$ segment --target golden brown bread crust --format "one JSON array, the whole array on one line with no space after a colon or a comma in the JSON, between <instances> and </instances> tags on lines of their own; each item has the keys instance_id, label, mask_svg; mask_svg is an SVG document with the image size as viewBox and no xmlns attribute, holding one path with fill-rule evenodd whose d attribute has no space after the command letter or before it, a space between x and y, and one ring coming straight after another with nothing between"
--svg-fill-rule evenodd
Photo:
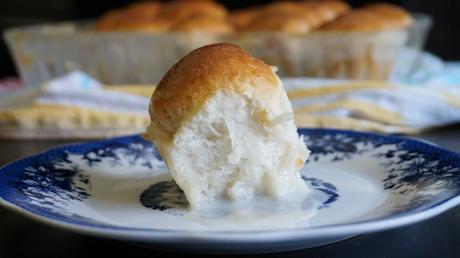
<instances>
[{"instance_id":1,"label":"golden brown bread crust","mask_svg":"<svg viewBox=\"0 0 460 258\"><path fill-rule=\"evenodd\" d=\"M160 130L165 134L171 136L176 132L182 122L194 114L218 91L244 93L256 95L260 98L270 100L279 90L279 80L270 66L252 56L237 46L226 43L205 46L192 51L172 67L166 74L157 86L151 99L149 111L152 122L156 130Z\"/></svg>"},{"instance_id":2,"label":"golden brown bread crust","mask_svg":"<svg viewBox=\"0 0 460 258\"><path fill-rule=\"evenodd\" d=\"M188 1L184 0L176 0L163 5L158 2L142 2L133 4L125 8L110 11L101 17L96 24L95 29L101 31L123 31L160 32L169 31L173 26L176 30L185 31L197 31L199 26L203 26L203 31L212 31L227 32L232 29L230 25L225 20L228 14L226 9L221 5L213 1L201 0ZM213 18L202 18L204 15ZM195 21L191 17L198 17ZM213 26L207 22L214 22ZM223 21L216 21L220 19Z\"/></svg>"},{"instance_id":3,"label":"golden brown bread crust","mask_svg":"<svg viewBox=\"0 0 460 258\"><path fill-rule=\"evenodd\" d=\"M325 22L329 22L336 19L336 18L341 16L350 11L351 7L346 3L342 1L331 0L329 1L321 1L309 0L303 2L306 8L312 9L311 10L318 15L320 22L319 26L325 23Z\"/></svg>"},{"instance_id":4,"label":"golden brown bread crust","mask_svg":"<svg viewBox=\"0 0 460 258\"><path fill-rule=\"evenodd\" d=\"M400 29L409 26L412 22L411 16L404 10L398 6L387 4L374 4L356 9L323 26L320 30L335 31L375 31L391 29Z\"/></svg>"},{"instance_id":5,"label":"golden brown bread crust","mask_svg":"<svg viewBox=\"0 0 460 258\"><path fill-rule=\"evenodd\" d=\"M287 2L276 2L262 7L256 15L249 21L244 29L248 31L278 31L292 33L306 33L313 27L316 22L315 14L306 9L301 3L285 1Z\"/></svg>"},{"instance_id":6,"label":"golden brown bread crust","mask_svg":"<svg viewBox=\"0 0 460 258\"><path fill-rule=\"evenodd\" d=\"M386 22L369 12L362 10L355 10L331 22L326 24L320 28L320 30L327 31L374 31L382 29L386 27Z\"/></svg>"},{"instance_id":7,"label":"golden brown bread crust","mask_svg":"<svg viewBox=\"0 0 460 258\"><path fill-rule=\"evenodd\" d=\"M264 6L256 13L246 14L246 17L240 14L237 26L250 31L279 31L293 33L305 33L320 26L326 22L330 21L349 11L349 6L345 3L341 1L316 1L294 2L286 1L284 2L277 2Z\"/></svg>"},{"instance_id":8,"label":"golden brown bread crust","mask_svg":"<svg viewBox=\"0 0 460 258\"><path fill-rule=\"evenodd\" d=\"M274 2L265 6L262 7L261 11L266 14L271 13L269 14L284 13L293 13L300 12L304 11L298 9L303 7L303 4L297 2L287 1L284 1L280 2Z\"/></svg>"},{"instance_id":9,"label":"golden brown bread crust","mask_svg":"<svg viewBox=\"0 0 460 258\"><path fill-rule=\"evenodd\" d=\"M272 17L284 16L287 17L293 16L298 18L302 18L308 25L310 27L316 27L320 22L321 16L320 18L316 12L316 9L310 8L304 4L296 2L291 2L285 1L287 2L275 2L263 8L262 13L255 19L260 21L258 22L263 22L263 20Z\"/></svg>"},{"instance_id":10,"label":"golden brown bread crust","mask_svg":"<svg viewBox=\"0 0 460 258\"><path fill-rule=\"evenodd\" d=\"M156 33L169 31L173 24L168 20L162 20L158 19L152 20L145 20L141 19L139 20L135 19L131 19L133 20L126 20L120 23L118 23L114 28L110 29L114 31L139 32L143 32Z\"/></svg>"},{"instance_id":11,"label":"golden brown bread crust","mask_svg":"<svg viewBox=\"0 0 460 258\"><path fill-rule=\"evenodd\" d=\"M230 15L230 24L227 20L229 15L225 7L211 0L178 0L163 4L156 2L143 2L134 4L125 8L111 11L102 16L96 24L95 29L101 31L113 30L118 31L137 31L148 32L185 31L222 32L226 33L234 31L234 28L245 31L276 31L303 34L315 29L331 31L375 31L407 27L414 22L409 14L401 8L390 4L380 3L370 5L350 11L350 6L344 2L339 0L320 1L316 0L308 0L300 2L289 1L277 2L258 7L237 11Z\"/></svg>"},{"instance_id":12,"label":"golden brown bread crust","mask_svg":"<svg viewBox=\"0 0 460 258\"><path fill-rule=\"evenodd\" d=\"M131 4L128 8L128 12L140 19L154 19L159 12L160 12L162 8L162 4L159 2L150 1L152 2L139 2Z\"/></svg>"},{"instance_id":13,"label":"golden brown bread crust","mask_svg":"<svg viewBox=\"0 0 460 258\"><path fill-rule=\"evenodd\" d=\"M191 16L187 18L183 19L174 25L171 29L172 31L191 32L195 32L200 31L198 32L221 33L228 33L233 32L233 27L227 20L211 16L203 15L194 15L196 16Z\"/></svg>"},{"instance_id":14,"label":"golden brown bread crust","mask_svg":"<svg viewBox=\"0 0 460 258\"><path fill-rule=\"evenodd\" d=\"M135 3L126 8L123 8L110 11L103 15L97 22L94 29L101 31L126 30L136 30L140 28L144 25L147 27L153 27L152 23L155 18L160 11L162 6L160 2L138 2L140 3ZM159 24L157 27L161 25Z\"/></svg>"},{"instance_id":15,"label":"golden brown bread crust","mask_svg":"<svg viewBox=\"0 0 460 258\"><path fill-rule=\"evenodd\" d=\"M412 24L413 20L409 13L402 8L398 6L385 3L374 3L376 4L371 4L365 7L368 10L375 13L384 18L393 26L399 27L403 27L408 26Z\"/></svg>"},{"instance_id":16,"label":"golden brown bread crust","mask_svg":"<svg viewBox=\"0 0 460 258\"><path fill-rule=\"evenodd\" d=\"M161 13L159 13L158 18L171 20L177 22L188 17L197 15L210 16L218 18L224 19L229 15L225 7L213 1L203 0L192 0L194 1L186 0L177 0L167 3L162 9Z\"/></svg>"},{"instance_id":17,"label":"golden brown bread crust","mask_svg":"<svg viewBox=\"0 0 460 258\"><path fill-rule=\"evenodd\" d=\"M230 14L230 21L236 29L245 29L258 13L259 15L260 9L255 7L256 8L250 8L234 11Z\"/></svg>"},{"instance_id":18,"label":"golden brown bread crust","mask_svg":"<svg viewBox=\"0 0 460 258\"><path fill-rule=\"evenodd\" d=\"M269 15L260 17L247 25L245 29L249 31L276 31L297 34L301 34L309 32L312 28L312 23L305 19L304 16L296 14L280 14L275 16L273 15Z\"/></svg>"}]
</instances>

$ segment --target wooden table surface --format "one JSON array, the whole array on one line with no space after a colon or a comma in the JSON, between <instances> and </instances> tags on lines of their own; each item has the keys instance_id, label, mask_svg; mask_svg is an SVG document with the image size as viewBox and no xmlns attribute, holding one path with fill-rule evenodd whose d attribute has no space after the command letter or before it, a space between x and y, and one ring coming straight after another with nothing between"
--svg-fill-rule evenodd
<instances>
[{"instance_id":1,"label":"wooden table surface","mask_svg":"<svg viewBox=\"0 0 460 258\"><path fill-rule=\"evenodd\" d=\"M460 257L460 206L436 217L423 222L395 229L369 234L365 234L334 244L300 251L267 255L256 255L261 257L394 257ZM0 258L27 257L90 257L98 251L108 255L119 255L129 257L177 257L186 255L144 248L121 242L82 235L43 225L8 210L0 208ZM0 141L0 165L21 158L40 152L57 145L68 143L61 141L35 141ZM454 126L414 136L415 137L430 141L444 147L460 152L460 126ZM186 257L202 257L199 255L187 254Z\"/></svg>"}]
</instances>

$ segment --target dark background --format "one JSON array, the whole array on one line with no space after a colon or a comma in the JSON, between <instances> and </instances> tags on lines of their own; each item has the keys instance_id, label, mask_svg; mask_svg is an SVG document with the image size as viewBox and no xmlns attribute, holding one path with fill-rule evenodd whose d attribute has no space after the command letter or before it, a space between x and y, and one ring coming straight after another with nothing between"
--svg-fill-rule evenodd
<instances>
[{"instance_id":1,"label":"dark background","mask_svg":"<svg viewBox=\"0 0 460 258\"><path fill-rule=\"evenodd\" d=\"M9 27L14 26L56 21L95 18L107 10L123 6L134 1L124 0L96 1L66 0L0 0L0 32ZM427 50L439 56L445 60L460 60L460 23L458 19L458 12L460 9L460 0L384 0L387 2L397 3L412 12L420 12L427 13L433 16L435 22L426 47ZM16 76L17 74L4 42L0 42L0 78L8 76ZM271 1L263 0L250 0L242 1L222 0L219 1L231 9L236 9ZM355 0L350 0L349 3L354 6L357 6L375 1Z\"/></svg>"}]
</instances>

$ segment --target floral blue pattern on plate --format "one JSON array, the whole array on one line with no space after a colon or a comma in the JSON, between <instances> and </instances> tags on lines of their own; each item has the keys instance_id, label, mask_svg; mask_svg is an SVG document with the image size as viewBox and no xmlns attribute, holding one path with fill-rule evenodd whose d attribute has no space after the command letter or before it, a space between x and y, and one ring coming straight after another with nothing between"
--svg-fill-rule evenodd
<instances>
[{"instance_id":1,"label":"floral blue pattern on plate","mask_svg":"<svg viewBox=\"0 0 460 258\"><path fill-rule=\"evenodd\" d=\"M362 233L376 231L416 222L444 211L460 202L460 155L428 143L406 138L332 129L299 129L312 153L301 173L303 178L312 190L312 195L317 201L315 205L316 214L304 224L288 224L275 228L268 227L256 228L226 228L218 224L199 224L187 213L187 204L180 190L171 179L161 158L152 144L136 135L58 147L37 155L11 163L0 169L0 204L44 222L71 230L162 247L193 251L237 253L282 251L311 247L330 243Z\"/></svg>"}]
</instances>

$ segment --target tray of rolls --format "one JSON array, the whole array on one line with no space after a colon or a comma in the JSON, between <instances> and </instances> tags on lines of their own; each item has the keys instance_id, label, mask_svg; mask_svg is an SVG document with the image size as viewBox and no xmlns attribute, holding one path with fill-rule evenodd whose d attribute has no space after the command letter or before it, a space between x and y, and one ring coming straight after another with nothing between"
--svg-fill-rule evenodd
<instances>
[{"instance_id":1,"label":"tray of rolls","mask_svg":"<svg viewBox=\"0 0 460 258\"><path fill-rule=\"evenodd\" d=\"M336 0L322 1L280 1L240 10L230 11L216 1L202 0L191 1L177 0L168 2L138 2L122 8L109 11L94 21L80 21L12 28L6 31L4 36L22 79L28 84L34 84L54 78L75 70L84 71L100 81L109 84L150 83L157 82L169 67L190 51L201 46L218 42L228 42L238 45L269 64L278 67L280 76L302 76L347 79L388 79L398 66L400 51L410 49L410 54L404 54L403 72L410 72L410 68L417 58L431 24L431 18L422 14L411 14L399 7L384 2L353 8L345 2Z\"/></svg>"}]
</instances>

